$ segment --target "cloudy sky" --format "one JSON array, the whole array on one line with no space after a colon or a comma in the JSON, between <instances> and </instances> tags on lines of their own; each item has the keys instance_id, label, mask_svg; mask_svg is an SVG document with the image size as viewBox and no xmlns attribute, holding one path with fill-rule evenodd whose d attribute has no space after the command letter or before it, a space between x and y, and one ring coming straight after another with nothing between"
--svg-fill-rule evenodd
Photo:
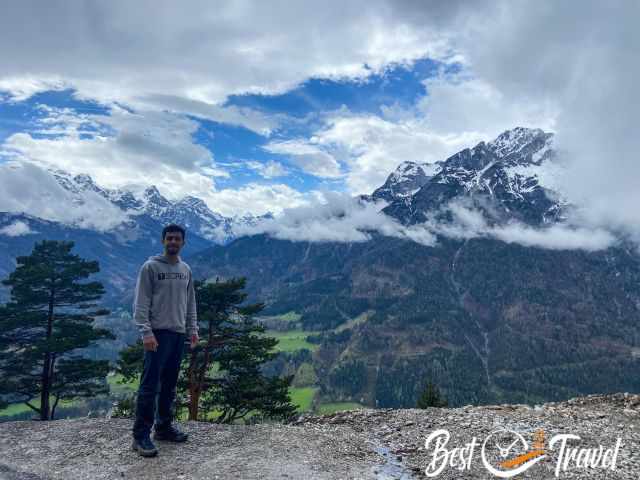
<instances>
[{"instance_id":1,"label":"cloudy sky","mask_svg":"<svg viewBox=\"0 0 640 480\"><path fill-rule=\"evenodd\" d=\"M194 194L222 215L275 212L291 207L305 208L333 193L348 195L372 192L401 161L433 162L515 126L539 127L556 133L559 147L567 152L573 170L566 194L585 205L585 224L640 226L640 203L637 120L640 42L636 22L640 15L639 1L575 2L475 1L243 1L96 1L15 1L3 5L0 29L0 187L13 193L0 199L0 210L22 209L37 214L52 206L34 198L36 170L52 167L91 175L100 186L136 188L153 184L171 200Z\"/></svg>"}]
</instances>

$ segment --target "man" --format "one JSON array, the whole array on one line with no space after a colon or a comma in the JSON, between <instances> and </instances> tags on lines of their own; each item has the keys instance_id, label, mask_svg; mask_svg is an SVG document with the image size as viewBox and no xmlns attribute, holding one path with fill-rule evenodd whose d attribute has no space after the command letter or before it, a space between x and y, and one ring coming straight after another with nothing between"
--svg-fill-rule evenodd
<instances>
[{"instance_id":1,"label":"man","mask_svg":"<svg viewBox=\"0 0 640 480\"><path fill-rule=\"evenodd\" d=\"M169 224L162 230L163 255L152 255L140 268L135 289L134 308L134 320L139 329L143 341L144 353L143 370L137 396L136 417L132 430L133 438L132 448L144 456L154 456L159 452L150 438L152 425L155 439L177 442L185 442L188 435L172 425L173 409L176 392L176 387L186 336L190 336L190 347L194 349L198 342L198 332L195 291L190 267L178 255L185 242L185 229L175 224Z\"/></svg>"}]
</instances>

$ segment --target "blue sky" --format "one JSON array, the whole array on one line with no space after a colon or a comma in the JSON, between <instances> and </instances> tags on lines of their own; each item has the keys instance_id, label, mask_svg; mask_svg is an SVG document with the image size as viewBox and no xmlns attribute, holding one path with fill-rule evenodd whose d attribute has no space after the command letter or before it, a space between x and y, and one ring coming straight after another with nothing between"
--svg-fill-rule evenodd
<instances>
[{"instance_id":1,"label":"blue sky","mask_svg":"<svg viewBox=\"0 0 640 480\"><path fill-rule=\"evenodd\" d=\"M215 189L232 191L248 185L270 185L277 177L279 185L285 185L301 195L316 191L326 190L349 192L344 176L336 172L325 176L312 171L299 162L291 162L291 153L272 149L272 145L290 142L305 142L327 124L327 118L337 115L358 118L383 118L387 107L411 113L417 101L427 96L426 79L456 73L461 68L455 63L448 64L425 58L406 64L391 64L363 78L344 78L340 79L310 78L281 94L230 94L220 106L224 109L237 109L259 115L265 119L274 119L275 126L267 132L245 125L212 120L195 113L178 113L167 110L165 114L186 119L194 124L188 136L190 142L205 149L216 166L225 175L215 175ZM139 126L144 129L145 110L117 102L108 103L86 98L73 88L57 90L45 90L22 99L10 98L7 92L0 106L0 142L11 144L12 135L28 135L32 140L57 141L60 146L71 135L79 144L92 142L99 136L117 137L121 132L119 126L109 122L114 108L120 112L140 114ZM388 162L378 177L378 183L369 184L369 191L379 185L396 164ZM5 148L0 159L14 159L16 155L13 149ZM270 165L274 168L268 172L259 167ZM340 160L336 159L336 168L341 169Z\"/></svg>"},{"instance_id":2,"label":"blue sky","mask_svg":"<svg viewBox=\"0 0 640 480\"><path fill-rule=\"evenodd\" d=\"M262 112L267 116L283 115L289 118L271 136L262 135L244 127L203 119L193 115L187 116L200 124L193 136L194 142L208 148L217 160L224 163L249 159L261 162L272 160L287 163L286 155L274 154L260 148L275 139L283 140L308 136L321 124L323 114L340 110L346 110L353 114L383 115L382 107L394 105L408 109L427 92L423 80L437 74L439 65L448 72L456 70L457 65L443 66L429 59L421 59L410 65L397 65L363 79L349 80L309 79L290 91L277 95L246 94L229 96L224 105L246 108ZM25 132L36 138L43 138L38 120L47 116L47 112L41 110L42 105L58 109L68 109L78 114L99 115L109 115L110 107L95 101L78 99L74 88L58 91L46 91L38 93L22 101L5 101L0 103L0 142L16 133ZM260 176L252 169L242 168L235 173L242 176L221 179L220 183L226 186L237 186L248 180L259 180ZM299 170L296 180L303 180L306 187L311 189L317 180Z\"/></svg>"},{"instance_id":3,"label":"blue sky","mask_svg":"<svg viewBox=\"0 0 640 480\"><path fill-rule=\"evenodd\" d=\"M52 217L51 205L32 193L45 188L49 168L88 174L101 186L136 191L153 184L172 201L190 194L203 199L211 209L228 216L282 211L321 204L331 192L353 196L374 191L402 161L432 163L519 125L555 131L572 163L568 195L584 203L591 221L640 224L640 216L629 205L637 205L638 137L635 133L637 90L637 3L624 1L607 9L591 1L579 10L556 2L534 2L524 5L504 0L459 2L368 0L312 2L203 1L167 2L159 9L155 0L101 2L88 0L85 8L55 0L46 9L36 0L16 1L0 18L0 188L16 192L0 200L0 211L25 211L37 216ZM612 170L611 158L621 165Z\"/></svg>"},{"instance_id":4,"label":"blue sky","mask_svg":"<svg viewBox=\"0 0 640 480\"><path fill-rule=\"evenodd\" d=\"M428 59L421 59L408 66L391 66L382 73L374 74L364 79L349 81L339 81L327 79L311 79L282 95L231 95L226 104L260 109L265 111L286 113L292 116L300 117L319 112L339 109L344 106L354 113L367 113L381 115L380 106L397 103L404 107L410 107L425 91L423 80L437 73L438 63Z\"/></svg>"},{"instance_id":5,"label":"blue sky","mask_svg":"<svg viewBox=\"0 0 640 480\"><path fill-rule=\"evenodd\" d=\"M38 120L48 115L39 106L45 105L54 108L67 108L79 113L105 115L109 114L109 107L91 101L74 99L74 89L68 89L60 91L46 91L38 93L23 101L10 101L6 100L0 104L0 143L15 133L26 132L35 137L43 137L38 132L40 128Z\"/></svg>"},{"instance_id":6,"label":"blue sky","mask_svg":"<svg viewBox=\"0 0 640 480\"><path fill-rule=\"evenodd\" d=\"M211 209L227 216L272 213L322 202L331 191L353 196L373 192L402 161L434 162L523 122L538 125L541 112L522 111L517 103L502 97L495 86L475 74L451 32L456 31L459 11L439 6L441 18L426 16L418 7L379 0L361 3L306 2L271 5L260 2L220 2L215 8L194 2L181 7L169 4L162 9L116 1L109 4L93 3L95 16L62 1L47 13L48 22L32 24L39 11L38 4L21 3L0 21L5 68L0 77L0 162L26 162L39 168L89 174L100 186L138 191L153 184L172 201L189 194L203 199ZM24 204L34 215L45 214L49 206L26 196L0 208ZM11 38L20 38L28 30L30 42L18 42L10 52L3 49ZM15 183L18 169L3 169L0 178Z\"/></svg>"},{"instance_id":7,"label":"blue sky","mask_svg":"<svg viewBox=\"0 0 640 480\"><path fill-rule=\"evenodd\" d=\"M201 121L199 130L195 136L195 140L211 150L215 158L222 162L235 162L249 159L264 163L270 160L281 162L290 167L296 167L287 163L287 155L270 153L261 148L271 141L308 137L322 122L322 114L345 109L354 114L382 115L381 107L396 104L404 108L410 108L418 98L426 93L422 80L435 73L437 65L428 59L423 59L410 66L397 66L359 81L341 81L322 79L311 79L292 90L280 95L260 95L250 94L230 96L225 105L249 108L271 115L284 115L288 118L274 134L269 137L257 134L245 128L229 126L219 122ZM303 191L315 188L324 180L296 168L295 173L288 179L288 183ZM236 187L247 181L261 181L255 170L240 167L232 177L219 179L219 185L226 187ZM334 188L343 189L342 182L334 181Z\"/></svg>"}]
</instances>

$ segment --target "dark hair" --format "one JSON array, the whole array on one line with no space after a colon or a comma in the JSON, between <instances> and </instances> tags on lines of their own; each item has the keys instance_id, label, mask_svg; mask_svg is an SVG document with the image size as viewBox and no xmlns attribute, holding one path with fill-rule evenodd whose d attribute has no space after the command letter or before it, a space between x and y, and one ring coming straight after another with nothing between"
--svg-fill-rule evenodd
<instances>
[{"instance_id":1,"label":"dark hair","mask_svg":"<svg viewBox=\"0 0 640 480\"><path fill-rule=\"evenodd\" d=\"M183 241L185 240L186 232L184 228L179 225L175 224L170 224L166 226L165 226L162 231L162 240L164 241L166 233L169 232L181 232Z\"/></svg>"}]
</instances>

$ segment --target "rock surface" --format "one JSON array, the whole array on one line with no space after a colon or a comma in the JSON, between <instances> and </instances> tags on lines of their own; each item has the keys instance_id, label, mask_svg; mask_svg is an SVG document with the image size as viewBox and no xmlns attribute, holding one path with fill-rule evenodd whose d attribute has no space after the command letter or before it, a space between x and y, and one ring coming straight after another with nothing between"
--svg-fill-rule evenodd
<instances>
[{"instance_id":1,"label":"rock surface","mask_svg":"<svg viewBox=\"0 0 640 480\"><path fill-rule=\"evenodd\" d=\"M425 470L432 456L425 449L425 439L434 430L446 428L452 436L447 448L462 447L475 436L481 444L490 432L502 428L521 433L530 443L535 430L544 429L546 458L516 477L531 479L553 479L559 448L549 448L548 441L554 434L571 433L582 437L570 445L582 448L615 447L618 436L621 440L615 470L600 467L589 469L570 468L560 472L558 478L635 479L640 478L640 395L615 394L589 396L531 407L526 405L469 406L453 409L369 409L345 411L322 416L304 414L291 424L223 425L187 422L180 426L191 434L187 443L178 445L157 441L160 453L155 458L142 458L130 449L131 420L90 418L41 422L9 422L0 424L0 479L17 480L74 479L274 479L426 479ZM496 478L481 464L479 446L466 470L447 467L435 479L481 479Z\"/></svg>"}]
</instances>

